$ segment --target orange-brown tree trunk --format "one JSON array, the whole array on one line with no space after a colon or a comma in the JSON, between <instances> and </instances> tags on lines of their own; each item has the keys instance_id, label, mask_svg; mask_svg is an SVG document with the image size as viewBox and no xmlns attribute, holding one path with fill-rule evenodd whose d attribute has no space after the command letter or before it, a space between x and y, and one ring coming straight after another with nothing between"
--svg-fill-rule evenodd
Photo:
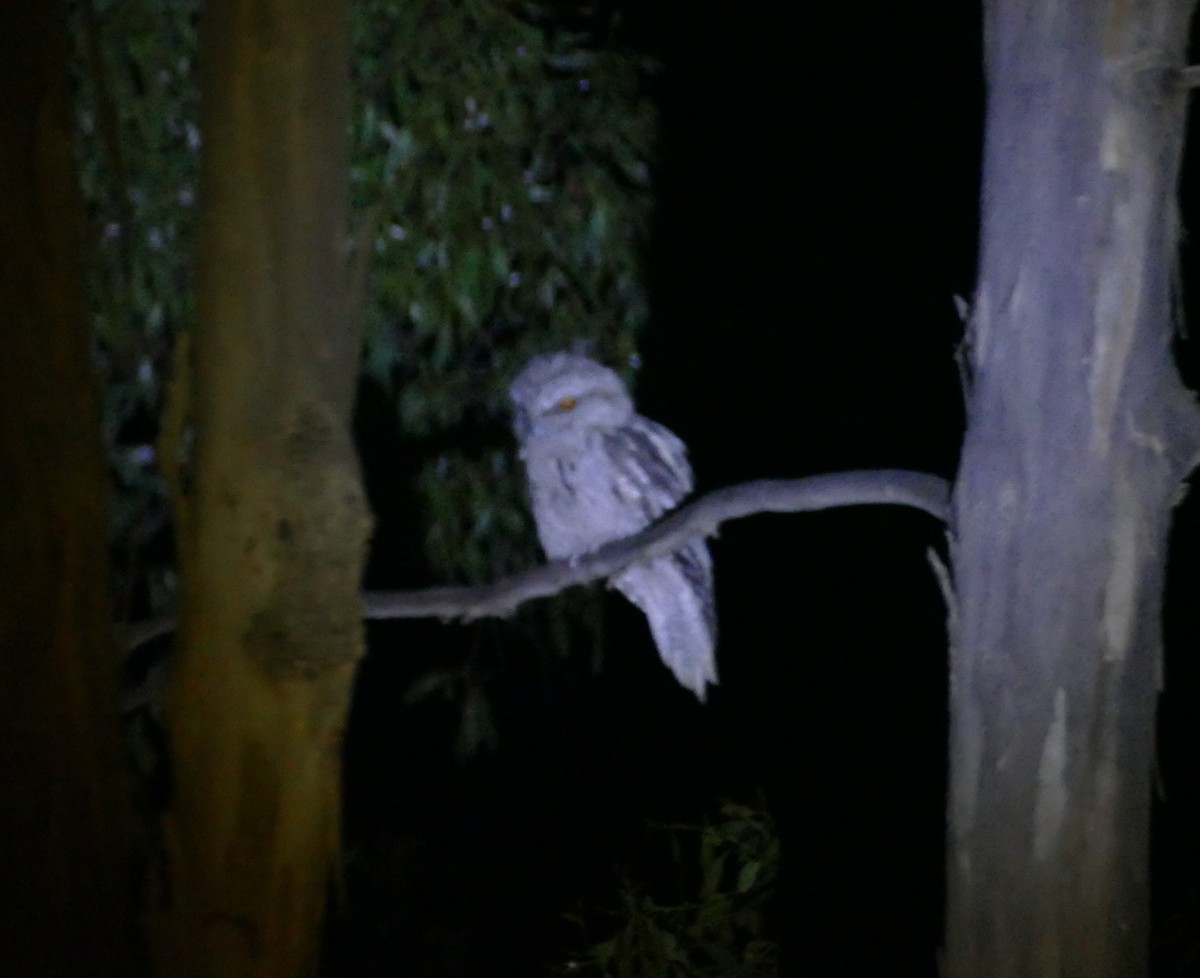
<instances>
[{"instance_id":1,"label":"orange-brown tree trunk","mask_svg":"<svg viewBox=\"0 0 1200 978\"><path fill-rule=\"evenodd\" d=\"M106 511L108 479L92 377L82 255L84 214L75 174L68 79L66 10L57 0L13 0L0 16L0 974L64 978L84 975L121 978L137 973L130 839L132 809L119 731L117 669L107 568Z\"/></svg>"},{"instance_id":2,"label":"orange-brown tree trunk","mask_svg":"<svg viewBox=\"0 0 1200 978\"><path fill-rule=\"evenodd\" d=\"M197 326L190 354L179 357L164 441L175 487L184 592L179 655L167 703L176 789L167 829L173 904L160 921L158 973L173 978L300 978L315 972L320 927L339 846L340 745L362 638L358 590L369 520L349 432L360 340L347 284L349 5L327 0L217 0L204 6L201 50L202 144ZM181 459L179 432L191 425L195 451Z\"/></svg>"}]
</instances>

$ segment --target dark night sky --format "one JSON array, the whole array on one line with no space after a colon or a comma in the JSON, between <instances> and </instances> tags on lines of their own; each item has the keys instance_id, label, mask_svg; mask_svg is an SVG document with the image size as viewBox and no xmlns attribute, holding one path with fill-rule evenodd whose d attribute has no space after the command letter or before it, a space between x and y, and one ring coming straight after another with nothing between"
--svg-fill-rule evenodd
<instances>
[{"instance_id":1,"label":"dark night sky","mask_svg":"<svg viewBox=\"0 0 1200 978\"><path fill-rule=\"evenodd\" d=\"M946 695L943 610L924 553L942 540L939 525L920 513L873 508L822 514L756 517L727 527L715 544L722 684L702 709L660 667L640 617L613 598L608 608L617 640L598 681L558 688L511 662L511 687L497 696L500 749L458 768L451 757L456 718L447 706L401 711L398 690L411 665L489 641L488 631L427 623L374 625L347 747L347 833L374 868L360 875L355 899L372 908L349 925L359 950L345 959L346 975L368 975L396 954L422 975L457 974L437 949L454 945L476 975L528 973L571 932L556 929L555 916L583 897L611 899L617 868L644 846L644 819L676 820L714 813L718 799L766 792L781 826L785 864L776 924L792 974L932 976L940 928ZM963 419L952 350L959 331L951 295L970 295L974 276L982 102L979 25L975 5L855 5L743 4L662 3L640 10L633 27L667 62L660 205L650 263L653 309L639 390L639 407L687 440L701 490L759 477L788 477L846 468L903 467L953 475ZM1178 746L1194 734L1195 671L1174 655L1167 664L1184 697L1173 704L1164 750L1179 755L1176 781L1195 780L1194 752ZM1196 641L1188 603L1200 575L1189 530L1177 548L1172 609L1175 647ZM392 488L382 435L370 433L361 447L375 507ZM421 892L401 897L387 887L383 852L398 852L412 846L400 863ZM1195 851L1176 839L1169 864L1195 866Z\"/></svg>"}]
</instances>

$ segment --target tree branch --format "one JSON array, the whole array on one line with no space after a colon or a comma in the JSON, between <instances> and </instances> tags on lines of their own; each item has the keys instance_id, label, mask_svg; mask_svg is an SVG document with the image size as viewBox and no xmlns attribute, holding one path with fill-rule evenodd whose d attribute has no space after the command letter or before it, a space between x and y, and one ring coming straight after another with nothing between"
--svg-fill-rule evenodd
<instances>
[{"instance_id":1,"label":"tree branch","mask_svg":"<svg viewBox=\"0 0 1200 978\"><path fill-rule=\"evenodd\" d=\"M949 517L951 485L941 477L904 470L855 470L788 480L763 480L744 483L711 492L679 508L639 534L611 542L595 552L579 558L558 560L505 578L488 585L436 587L409 591L363 592L364 618L374 620L435 617L466 622L482 618L508 616L526 601L554 595L566 589L610 577L637 562L673 552L691 538L714 536L722 523L761 513L792 513L870 504L897 505L917 508L946 523ZM175 629L173 619L140 622L125 628L122 645L127 651Z\"/></svg>"},{"instance_id":2,"label":"tree branch","mask_svg":"<svg viewBox=\"0 0 1200 978\"><path fill-rule=\"evenodd\" d=\"M610 542L595 552L579 558L557 560L483 586L437 587L412 591L363 593L365 618L378 619L437 617L464 622L486 617L505 617L528 600L550 596L566 589L611 576L637 562L673 552L691 538L715 535L721 523L760 513L803 512L865 504L892 504L918 508L946 523L950 509L950 484L940 477L903 470L864 470L842 472L789 480L764 480L744 483L711 492L678 509L637 535Z\"/></svg>"}]
</instances>

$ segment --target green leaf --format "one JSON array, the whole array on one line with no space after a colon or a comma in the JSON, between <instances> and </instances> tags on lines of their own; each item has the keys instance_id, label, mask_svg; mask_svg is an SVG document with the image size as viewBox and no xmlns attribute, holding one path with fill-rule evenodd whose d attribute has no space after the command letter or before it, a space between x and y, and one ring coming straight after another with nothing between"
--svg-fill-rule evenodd
<instances>
[{"instance_id":1,"label":"green leaf","mask_svg":"<svg viewBox=\"0 0 1200 978\"><path fill-rule=\"evenodd\" d=\"M412 706L426 699L435 694L441 694L442 698L449 699L453 694L458 677L452 673L442 670L436 670L427 673L412 683L404 693L402 702L407 706Z\"/></svg>"},{"instance_id":2,"label":"green leaf","mask_svg":"<svg viewBox=\"0 0 1200 978\"><path fill-rule=\"evenodd\" d=\"M738 877L736 887L738 893L745 893L753 887L757 879L761 864L756 860L752 860L741 867Z\"/></svg>"},{"instance_id":3,"label":"green leaf","mask_svg":"<svg viewBox=\"0 0 1200 978\"><path fill-rule=\"evenodd\" d=\"M458 738L456 742L455 752L460 761L468 759L486 748L494 748L496 741L496 732L489 704L482 690L477 686L469 686L463 701Z\"/></svg>"},{"instance_id":4,"label":"green leaf","mask_svg":"<svg viewBox=\"0 0 1200 978\"><path fill-rule=\"evenodd\" d=\"M400 396L400 417L401 423L408 431L423 431L427 425L427 405L422 392L416 384L412 383L405 386L402 390Z\"/></svg>"},{"instance_id":5,"label":"green leaf","mask_svg":"<svg viewBox=\"0 0 1200 978\"><path fill-rule=\"evenodd\" d=\"M492 271L496 279L506 283L508 278L510 266L508 253L504 246L498 241L493 241L489 246L489 255Z\"/></svg>"},{"instance_id":6,"label":"green leaf","mask_svg":"<svg viewBox=\"0 0 1200 978\"><path fill-rule=\"evenodd\" d=\"M616 942L613 938L595 944L590 950L593 958L600 966L607 967L614 955L616 950Z\"/></svg>"},{"instance_id":7,"label":"green leaf","mask_svg":"<svg viewBox=\"0 0 1200 978\"><path fill-rule=\"evenodd\" d=\"M481 288L485 258L484 254L478 247L469 247L463 252L459 265L457 280L458 287L455 297L457 307L468 322L475 323L479 317L477 302L481 297Z\"/></svg>"},{"instance_id":8,"label":"green leaf","mask_svg":"<svg viewBox=\"0 0 1200 978\"><path fill-rule=\"evenodd\" d=\"M701 893L702 897L710 897L719 891L727 854L722 854L704 866Z\"/></svg>"}]
</instances>

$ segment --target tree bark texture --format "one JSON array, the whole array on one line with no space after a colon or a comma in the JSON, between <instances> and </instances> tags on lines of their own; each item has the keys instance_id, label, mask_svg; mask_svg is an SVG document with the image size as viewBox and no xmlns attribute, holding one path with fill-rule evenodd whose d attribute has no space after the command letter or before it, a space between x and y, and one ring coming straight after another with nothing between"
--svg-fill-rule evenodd
<instances>
[{"instance_id":1,"label":"tree bark texture","mask_svg":"<svg viewBox=\"0 0 1200 978\"><path fill-rule=\"evenodd\" d=\"M1177 84L1187 41L1191 1L990 0L985 13L987 104L979 280L966 342L968 425L956 495L953 559L956 599L951 622L951 774L946 967L949 978L1134 978L1147 973L1149 812L1155 705L1160 673L1162 591L1171 510L1200 445L1198 414L1171 361L1173 280L1179 231L1175 199L1187 97Z\"/></svg>"},{"instance_id":2,"label":"tree bark texture","mask_svg":"<svg viewBox=\"0 0 1200 978\"><path fill-rule=\"evenodd\" d=\"M206 4L202 26L202 148L197 328L190 355L181 356L164 432L176 497L184 595L180 632L181 652L167 697L175 780L174 808L166 824L173 903L161 922L158 970L162 975L292 978L314 973L327 892L340 849L340 747L362 638L359 580L370 523L349 431L360 344L347 273L349 5L325 0L216 0ZM190 425L196 437L190 459L176 435Z\"/></svg>"},{"instance_id":3,"label":"tree bark texture","mask_svg":"<svg viewBox=\"0 0 1200 978\"><path fill-rule=\"evenodd\" d=\"M84 217L72 152L73 121L68 87L66 10L54 0L16 0L0 16L0 619L0 974L57 978L136 975L130 784L120 741L117 653L114 646L106 538L108 478L92 376L82 250Z\"/></svg>"}]
</instances>

